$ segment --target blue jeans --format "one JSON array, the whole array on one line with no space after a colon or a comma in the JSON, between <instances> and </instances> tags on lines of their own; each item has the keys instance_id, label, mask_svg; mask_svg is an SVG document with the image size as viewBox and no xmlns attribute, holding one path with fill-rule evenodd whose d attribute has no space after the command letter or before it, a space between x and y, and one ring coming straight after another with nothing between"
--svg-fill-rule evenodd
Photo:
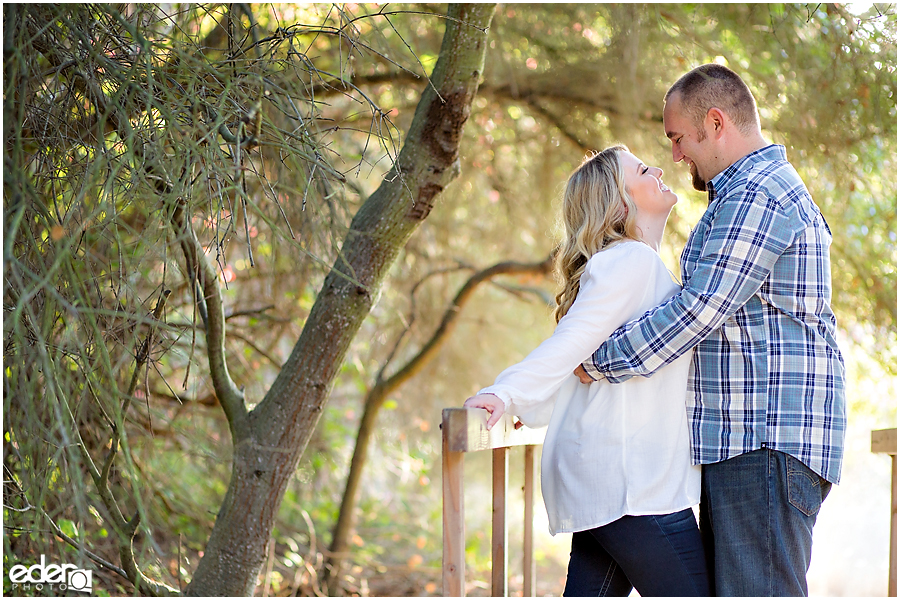
<instances>
[{"instance_id":1,"label":"blue jeans","mask_svg":"<svg viewBox=\"0 0 900 600\"><path fill-rule=\"evenodd\" d=\"M813 528L819 508L830 490L831 484L817 475L797 459L784 453L764 448L717 463L702 466L702 495L700 509L700 527L713 576L713 593L718 596L804 596L808 594L806 576L811 557Z\"/></svg>"},{"instance_id":2,"label":"blue jeans","mask_svg":"<svg viewBox=\"0 0 900 600\"><path fill-rule=\"evenodd\" d=\"M709 596L709 583L701 537L693 512L689 508L679 512L665 515L625 516L607 525L590 530L573 533L572 547L564 596L628 596L633 586L643 596Z\"/></svg>"}]
</instances>

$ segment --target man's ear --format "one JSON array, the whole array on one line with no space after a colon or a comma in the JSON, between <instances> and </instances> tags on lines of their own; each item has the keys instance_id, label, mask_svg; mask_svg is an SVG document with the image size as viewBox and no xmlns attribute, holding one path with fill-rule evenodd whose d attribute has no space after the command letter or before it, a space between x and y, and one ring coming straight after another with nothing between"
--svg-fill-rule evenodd
<instances>
[{"instance_id":1,"label":"man's ear","mask_svg":"<svg viewBox=\"0 0 900 600\"><path fill-rule=\"evenodd\" d=\"M721 137L724 132L725 125L727 118L723 111L715 106L709 109L706 118L706 123L708 133L717 138Z\"/></svg>"}]
</instances>

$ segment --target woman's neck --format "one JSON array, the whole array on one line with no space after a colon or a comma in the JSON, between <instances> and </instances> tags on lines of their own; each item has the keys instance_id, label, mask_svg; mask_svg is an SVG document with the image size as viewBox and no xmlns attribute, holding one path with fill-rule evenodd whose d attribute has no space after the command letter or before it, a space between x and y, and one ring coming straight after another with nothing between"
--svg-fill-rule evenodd
<instances>
[{"instance_id":1,"label":"woman's neck","mask_svg":"<svg viewBox=\"0 0 900 600\"><path fill-rule=\"evenodd\" d=\"M648 217L642 218L639 216L636 223L641 235L641 240L652 248L658 253L660 249L668 214L658 217Z\"/></svg>"}]
</instances>

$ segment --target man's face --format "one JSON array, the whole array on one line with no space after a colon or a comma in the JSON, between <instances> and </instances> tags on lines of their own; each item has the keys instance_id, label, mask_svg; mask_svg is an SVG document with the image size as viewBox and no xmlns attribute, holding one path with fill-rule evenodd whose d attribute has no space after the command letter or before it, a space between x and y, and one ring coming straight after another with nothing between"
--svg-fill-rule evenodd
<instances>
[{"instance_id":1,"label":"man's face","mask_svg":"<svg viewBox=\"0 0 900 600\"><path fill-rule=\"evenodd\" d=\"M688 115L681 110L681 93L673 93L665 105L663 117L666 136L671 140L673 157L674 162L684 161L689 165L692 178L692 186L699 191L706 191L706 182L714 176L711 155L713 150L709 138L703 129L697 129Z\"/></svg>"}]
</instances>

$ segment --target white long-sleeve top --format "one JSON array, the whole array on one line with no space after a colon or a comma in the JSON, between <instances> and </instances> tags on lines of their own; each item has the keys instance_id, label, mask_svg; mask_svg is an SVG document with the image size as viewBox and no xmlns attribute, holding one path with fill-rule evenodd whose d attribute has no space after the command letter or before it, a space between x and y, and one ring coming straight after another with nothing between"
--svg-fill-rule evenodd
<instances>
[{"instance_id":1,"label":"white long-sleeve top","mask_svg":"<svg viewBox=\"0 0 900 600\"><path fill-rule=\"evenodd\" d=\"M692 466L685 403L691 352L646 378L636 377L617 385L601 380L588 385L581 384L573 372L615 329L668 299L680 290L656 251L641 242L627 241L593 255L587 263L576 299L552 335L519 363L501 372L493 385L478 392L495 394L503 400L508 410L530 427L549 425L543 446L541 471L542 491L552 533L582 531L605 525L625 515L668 514L698 504L700 495L700 466Z\"/></svg>"}]
</instances>

